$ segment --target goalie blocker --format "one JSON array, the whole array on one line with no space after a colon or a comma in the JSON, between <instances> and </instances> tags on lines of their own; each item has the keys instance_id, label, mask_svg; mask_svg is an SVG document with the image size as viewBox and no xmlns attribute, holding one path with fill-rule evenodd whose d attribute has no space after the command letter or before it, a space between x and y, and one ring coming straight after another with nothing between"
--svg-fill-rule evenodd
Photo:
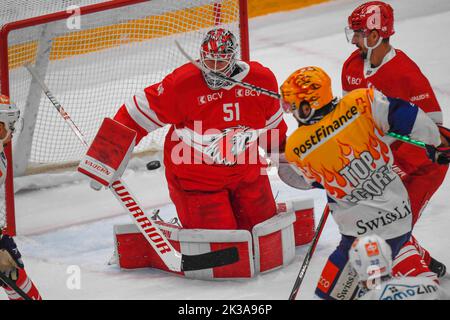
<instances>
[{"instance_id":1,"label":"goalie blocker","mask_svg":"<svg viewBox=\"0 0 450 320\"><path fill-rule=\"evenodd\" d=\"M215 280L252 278L255 274L275 270L292 262L295 257L295 247L308 243L313 239L315 225L314 220L313 199L295 200L277 204L277 215L255 226L251 233L246 230L223 230L185 229L165 222L155 221L174 247L183 254L188 255L199 254L234 247L238 249L240 260L233 264L201 270L178 272L177 274L194 279ZM151 249L147 241L133 224L114 226L115 250L116 260L120 267L126 269L131 269L152 267L166 271L170 271L161 260Z\"/></svg>"},{"instance_id":2,"label":"goalie blocker","mask_svg":"<svg viewBox=\"0 0 450 320\"><path fill-rule=\"evenodd\" d=\"M119 180L127 165L135 145L136 136L136 132L114 120L109 118L105 118L85 156L82 158L78 167L78 171L90 177L93 181L91 185L95 190L102 186L108 187L117 180Z\"/></svg>"}]
</instances>

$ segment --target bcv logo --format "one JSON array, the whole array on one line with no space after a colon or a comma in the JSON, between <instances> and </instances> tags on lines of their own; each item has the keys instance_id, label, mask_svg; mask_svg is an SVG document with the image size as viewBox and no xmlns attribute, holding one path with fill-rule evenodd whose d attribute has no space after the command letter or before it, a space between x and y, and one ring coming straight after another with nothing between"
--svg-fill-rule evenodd
<instances>
[{"instance_id":1,"label":"bcv logo","mask_svg":"<svg viewBox=\"0 0 450 320\"><path fill-rule=\"evenodd\" d=\"M223 92L218 92L214 93L206 95L198 96L198 104L201 105L205 104L212 101L216 101L222 99L223 95Z\"/></svg>"},{"instance_id":2,"label":"bcv logo","mask_svg":"<svg viewBox=\"0 0 450 320\"><path fill-rule=\"evenodd\" d=\"M256 96L260 96L261 92L257 92L253 90L240 88L238 89L236 89L235 94L236 92L236 97L241 97Z\"/></svg>"},{"instance_id":3,"label":"bcv logo","mask_svg":"<svg viewBox=\"0 0 450 320\"><path fill-rule=\"evenodd\" d=\"M362 79L360 78L356 78L351 76L347 76L347 80L350 85L360 85L362 81Z\"/></svg>"}]
</instances>

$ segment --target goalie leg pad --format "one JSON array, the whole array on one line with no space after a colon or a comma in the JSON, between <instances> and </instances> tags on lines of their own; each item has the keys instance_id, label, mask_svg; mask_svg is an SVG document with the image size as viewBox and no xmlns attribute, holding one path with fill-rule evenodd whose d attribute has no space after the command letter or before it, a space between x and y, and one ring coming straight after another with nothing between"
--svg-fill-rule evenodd
<instances>
[{"instance_id":1,"label":"goalie leg pad","mask_svg":"<svg viewBox=\"0 0 450 320\"><path fill-rule=\"evenodd\" d=\"M166 265L139 230L135 224L125 224L123 225L115 225L113 230L114 234L115 250L115 259L120 267L124 269L134 269L151 267L170 272L172 272ZM161 224L158 223L158 225L166 236L173 247L180 253L180 244L171 237L172 233L176 233L178 229L176 226ZM177 274L182 274L181 272Z\"/></svg>"},{"instance_id":2,"label":"goalie leg pad","mask_svg":"<svg viewBox=\"0 0 450 320\"><path fill-rule=\"evenodd\" d=\"M252 278L254 274L252 243L251 233L246 230L218 230L196 229L181 229L178 233L178 239L180 243L181 252L186 255L198 254L227 248L235 246L238 250L240 258L238 262L225 266L217 267L208 269L184 272L184 275L188 278L207 280L222 280L232 278Z\"/></svg>"},{"instance_id":3,"label":"goalie leg pad","mask_svg":"<svg viewBox=\"0 0 450 320\"><path fill-rule=\"evenodd\" d=\"M238 248L240 260L230 265L197 271L181 272L180 275L197 279L217 279L250 278L257 272L264 272L274 270L290 263L295 258L295 246L310 242L314 234L314 201L309 199L287 201L277 204L277 215L256 225L252 230L252 234L246 230L183 229L177 226L161 222L156 222L174 248L183 254L190 255L208 252L234 246ZM143 236L133 224L114 226L114 234L116 245L116 260L121 268L130 269L150 267L169 271L160 258L154 252Z\"/></svg>"},{"instance_id":4,"label":"goalie leg pad","mask_svg":"<svg viewBox=\"0 0 450 320\"><path fill-rule=\"evenodd\" d=\"M251 278L254 274L253 254L251 234L245 230L217 230L195 229L183 229L169 224L157 222L160 227L176 250L185 255L192 255L204 253L232 247L237 247L240 258L238 262L224 266L201 270L180 272L178 274L188 278L208 280L220 280L232 278ZM116 259L120 267L126 269L131 269L151 267L171 272L154 252L144 237L134 224L114 225L114 231L116 250Z\"/></svg>"},{"instance_id":5,"label":"goalie leg pad","mask_svg":"<svg viewBox=\"0 0 450 320\"><path fill-rule=\"evenodd\" d=\"M252 232L255 251L254 259L256 272L267 272L279 268L292 262L295 256L295 248L294 229L293 225L296 219L295 214L291 212L279 214L265 221L254 226Z\"/></svg>"},{"instance_id":6,"label":"goalie leg pad","mask_svg":"<svg viewBox=\"0 0 450 320\"><path fill-rule=\"evenodd\" d=\"M301 200L289 200L285 202L277 204L277 213L286 212L294 212L296 219L294 225L295 245L298 246L306 244L311 242L314 236L315 230L314 207L314 199L303 199Z\"/></svg>"}]
</instances>

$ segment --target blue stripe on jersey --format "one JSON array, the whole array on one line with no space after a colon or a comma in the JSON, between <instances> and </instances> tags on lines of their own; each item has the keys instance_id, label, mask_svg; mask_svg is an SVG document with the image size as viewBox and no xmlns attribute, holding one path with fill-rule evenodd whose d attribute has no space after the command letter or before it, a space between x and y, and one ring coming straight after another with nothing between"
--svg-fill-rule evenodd
<instances>
[{"instance_id":1,"label":"blue stripe on jersey","mask_svg":"<svg viewBox=\"0 0 450 320\"><path fill-rule=\"evenodd\" d=\"M400 99L393 98L387 97L389 101L389 111L388 120L390 128L390 131L402 135L409 135L411 132L415 123L418 111L418 107L404 100Z\"/></svg>"}]
</instances>

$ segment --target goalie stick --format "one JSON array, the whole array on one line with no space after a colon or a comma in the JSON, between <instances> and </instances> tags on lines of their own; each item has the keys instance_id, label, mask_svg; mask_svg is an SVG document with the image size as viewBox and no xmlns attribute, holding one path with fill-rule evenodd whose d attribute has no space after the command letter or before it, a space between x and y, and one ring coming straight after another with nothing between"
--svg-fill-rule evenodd
<instances>
[{"instance_id":1,"label":"goalie stick","mask_svg":"<svg viewBox=\"0 0 450 320\"><path fill-rule=\"evenodd\" d=\"M175 250L158 226L148 218L143 208L138 202L126 185L119 179L113 183L109 188L141 232L152 247L168 268L174 272L189 271L204 269L231 264L239 261L239 255L236 247L232 247L216 251L195 255L185 255ZM79 139L85 147L90 147L83 134L57 100L43 81L37 74L35 70L29 64L25 66L32 76L34 80L38 83L47 97L51 102L55 108Z\"/></svg>"},{"instance_id":2,"label":"goalie stick","mask_svg":"<svg viewBox=\"0 0 450 320\"><path fill-rule=\"evenodd\" d=\"M32 300L32 298L26 294L23 290L18 287L15 281L12 280L4 274L5 273L0 272L0 281L1 281L10 288L12 289L25 300Z\"/></svg>"}]
</instances>

